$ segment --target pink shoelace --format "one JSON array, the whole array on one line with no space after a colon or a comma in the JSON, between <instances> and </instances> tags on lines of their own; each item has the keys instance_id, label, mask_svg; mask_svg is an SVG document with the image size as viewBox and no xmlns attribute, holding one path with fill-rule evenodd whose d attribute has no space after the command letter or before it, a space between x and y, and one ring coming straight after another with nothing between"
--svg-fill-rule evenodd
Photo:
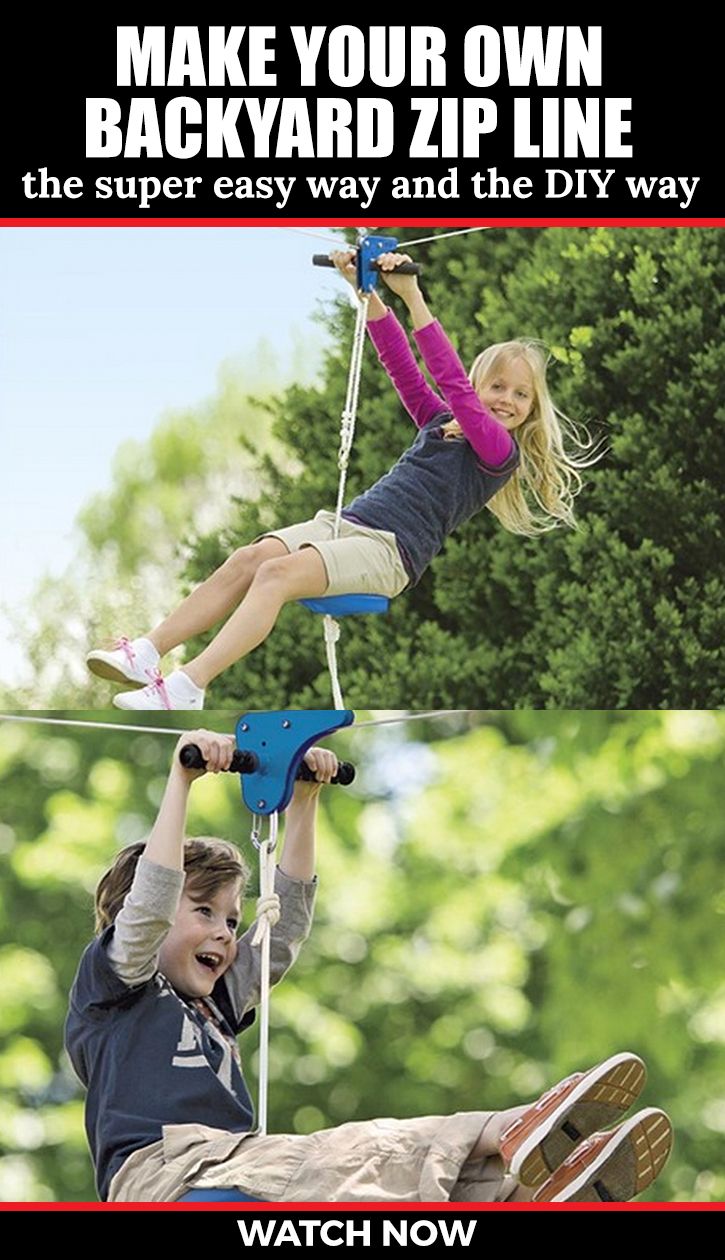
<instances>
[{"instance_id":1,"label":"pink shoelace","mask_svg":"<svg viewBox=\"0 0 725 1260\"><path fill-rule=\"evenodd\" d=\"M131 646L131 642L126 636L122 636L114 643L114 650L120 650L124 652L128 663L131 668L135 668L136 658Z\"/></svg>"},{"instance_id":2,"label":"pink shoelace","mask_svg":"<svg viewBox=\"0 0 725 1260\"><path fill-rule=\"evenodd\" d=\"M153 670L147 669L145 672L152 682L143 690L151 695L157 693L160 698L163 705L167 710L172 710L172 705L167 690L165 681L159 668Z\"/></svg>"}]
</instances>

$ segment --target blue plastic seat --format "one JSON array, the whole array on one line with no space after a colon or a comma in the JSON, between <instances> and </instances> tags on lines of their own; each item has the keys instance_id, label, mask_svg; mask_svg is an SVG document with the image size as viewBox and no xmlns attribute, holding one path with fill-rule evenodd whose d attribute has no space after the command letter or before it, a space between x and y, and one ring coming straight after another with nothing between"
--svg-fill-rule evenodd
<instances>
[{"instance_id":1,"label":"blue plastic seat","mask_svg":"<svg viewBox=\"0 0 725 1260\"><path fill-rule=\"evenodd\" d=\"M249 1196L234 1188L225 1189L217 1188L209 1189L194 1189L189 1191L176 1202L264 1202L262 1200Z\"/></svg>"},{"instance_id":2,"label":"blue plastic seat","mask_svg":"<svg viewBox=\"0 0 725 1260\"><path fill-rule=\"evenodd\" d=\"M315 613L339 617L363 613L374 614L380 614L385 613L389 610L390 602L389 598L383 596L360 594L345 594L347 595L322 597L313 599L304 599L297 601Z\"/></svg>"}]
</instances>

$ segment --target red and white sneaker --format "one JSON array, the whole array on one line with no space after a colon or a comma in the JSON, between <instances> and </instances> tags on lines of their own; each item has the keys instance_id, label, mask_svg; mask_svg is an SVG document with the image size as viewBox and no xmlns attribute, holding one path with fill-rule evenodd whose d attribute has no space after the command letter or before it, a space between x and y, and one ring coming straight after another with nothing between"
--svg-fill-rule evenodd
<instances>
[{"instance_id":1,"label":"red and white sneaker","mask_svg":"<svg viewBox=\"0 0 725 1260\"><path fill-rule=\"evenodd\" d=\"M643 1089L647 1076L645 1064L634 1054L623 1051L585 1073L575 1073L549 1090L502 1134L500 1148L507 1171L526 1186L540 1187L583 1141L598 1130L617 1122L633 1104Z\"/></svg>"},{"instance_id":2,"label":"red and white sneaker","mask_svg":"<svg viewBox=\"0 0 725 1260\"><path fill-rule=\"evenodd\" d=\"M90 671L97 676L117 682L129 682L140 687L147 685L158 668L159 654L151 641L143 637L131 640L122 635L115 643L111 650L91 650L86 659Z\"/></svg>"},{"instance_id":3,"label":"red and white sneaker","mask_svg":"<svg viewBox=\"0 0 725 1260\"><path fill-rule=\"evenodd\" d=\"M651 1108L638 1113L609 1132L595 1134L579 1146L535 1194L534 1202L628 1202L644 1191L664 1168L673 1146L673 1134L670 1120L663 1111Z\"/></svg>"}]
</instances>

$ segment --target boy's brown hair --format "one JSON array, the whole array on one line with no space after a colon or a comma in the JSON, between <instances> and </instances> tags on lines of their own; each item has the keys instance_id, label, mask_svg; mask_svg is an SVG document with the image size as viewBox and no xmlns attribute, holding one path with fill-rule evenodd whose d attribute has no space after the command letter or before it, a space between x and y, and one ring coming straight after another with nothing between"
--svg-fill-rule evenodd
<instances>
[{"instance_id":1,"label":"boy's brown hair","mask_svg":"<svg viewBox=\"0 0 725 1260\"><path fill-rule=\"evenodd\" d=\"M211 837L198 837L184 841L184 867L187 885L193 886L195 898L205 899L212 896L222 887L231 881L241 881L241 894L242 898L251 872L239 850L229 842ZM98 935L114 922L131 888L139 859L146 849L145 841L127 846L118 854L113 864L100 880L95 893L95 930Z\"/></svg>"}]
</instances>

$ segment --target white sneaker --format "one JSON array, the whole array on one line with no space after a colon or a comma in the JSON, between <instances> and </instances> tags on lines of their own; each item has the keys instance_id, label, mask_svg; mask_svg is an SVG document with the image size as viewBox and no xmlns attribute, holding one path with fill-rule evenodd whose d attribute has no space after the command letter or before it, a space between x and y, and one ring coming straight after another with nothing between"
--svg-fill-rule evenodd
<instances>
[{"instance_id":1,"label":"white sneaker","mask_svg":"<svg viewBox=\"0 0 725 1260\"><path fill-rule=\"evenodd\" d=\"M188 675L182 670L175 670L165 680L158 669L152 682L141 690L120 693L113 698L114 707L129 710L201 710L204 706L204 691L196 686Z\"/></svg>"},{"instance_id":2,"label":"white sneaker","mask_svg":"<svg viewBox=\"0 0 725 1260\"><path fill-rule=\"evenodd\" d=\"M112 650L95 650L89 653L86 659L90 671L97 676L117 682L130 682L141 687L146 686L158 670L159 652L147 638L138 638L132 641L125 637L120 637L116 642Z\"/></svg>"}]
</instances>

